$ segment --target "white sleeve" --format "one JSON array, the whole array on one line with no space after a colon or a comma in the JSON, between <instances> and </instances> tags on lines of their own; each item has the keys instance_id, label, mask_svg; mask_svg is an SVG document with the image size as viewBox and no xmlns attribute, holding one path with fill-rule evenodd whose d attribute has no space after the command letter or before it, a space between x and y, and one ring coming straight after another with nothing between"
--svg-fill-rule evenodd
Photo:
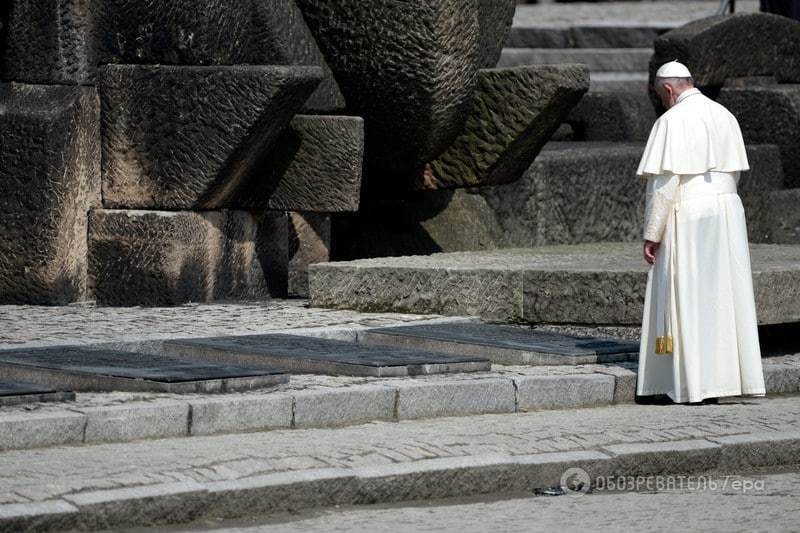
<instances>
[{"instance_id":1,"label":"white sleeve","mask_svg":"<svg viewBox=\"0 0 800 533\"><path fill-rule=\"evenodd\" d=\"M665 175L648 176L646 190L646 199L644 233L644 239L649 241L660 242L665 228L668 215L674 204L678 192L679 176L673 174Z\"/></svg>"}]
</instances>

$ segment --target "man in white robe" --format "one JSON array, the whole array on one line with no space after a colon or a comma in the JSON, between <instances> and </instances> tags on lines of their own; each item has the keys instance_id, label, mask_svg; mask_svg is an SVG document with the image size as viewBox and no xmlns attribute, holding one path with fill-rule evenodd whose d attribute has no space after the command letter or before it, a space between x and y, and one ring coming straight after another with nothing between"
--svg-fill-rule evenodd
<instances>
[{"instance_id":1,"label":"man in white robe","mask_svg":"<svg viewBox=\"0 0 800 533\"><path fill-rule=\"evenodd\" d=\"M746 395L763 395L765 390L760 351L744 210L736 189L740 172L749 168L739 125L731 113L695 88L688 68L677 62L669 62L656 73L655 88L667 111L654 124L637 173L647 179L644 239L644 259L650 264L643 320L636 394L643 396L667 394L674 402L708 402L720 397Z\"/></svg>"}]
</instances>

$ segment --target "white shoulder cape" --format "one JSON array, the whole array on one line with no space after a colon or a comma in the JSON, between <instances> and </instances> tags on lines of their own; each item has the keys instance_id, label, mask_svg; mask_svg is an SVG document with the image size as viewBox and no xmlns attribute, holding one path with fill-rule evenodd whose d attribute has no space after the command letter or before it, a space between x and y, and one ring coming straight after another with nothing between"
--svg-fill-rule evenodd
<instances>
[{"instance_id":1,"label":"white shoulder cape","mask_svg":"<svg viewBox=\"0 0 800 533\"><path fill-rule=\"evenodd\" d=\"M729 172L749 170L745 147L739 125L734 116L721 105L708 98L695 88L682 94L677 103L656 121L651 131L644 153L637 171L637 175L681 174L686 175L702 174L710 170Z\"/></svg>"}]
</instances>

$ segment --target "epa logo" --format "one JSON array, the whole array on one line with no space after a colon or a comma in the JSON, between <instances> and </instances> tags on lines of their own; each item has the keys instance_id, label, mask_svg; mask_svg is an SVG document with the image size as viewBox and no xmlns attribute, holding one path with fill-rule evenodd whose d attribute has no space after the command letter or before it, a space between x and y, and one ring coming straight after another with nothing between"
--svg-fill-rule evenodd
<instances>
[{"instance_id":1,"label":"epa logo","mask_svg":"<svg viewBox=\"0 0 800 533\"><path fill-rule=\"evenodd\" d=\"M564 493L576 497L582 496L588 492L590 488L590 476L586 471L580 468L573 467L566 470L561 477L560 486Z\"/></svg>"}]
</instances>

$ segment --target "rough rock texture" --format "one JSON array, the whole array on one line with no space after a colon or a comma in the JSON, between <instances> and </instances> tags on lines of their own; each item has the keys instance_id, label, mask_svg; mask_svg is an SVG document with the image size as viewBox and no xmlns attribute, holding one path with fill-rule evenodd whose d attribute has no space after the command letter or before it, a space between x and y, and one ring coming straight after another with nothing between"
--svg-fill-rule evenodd
<instances>
[{"instance_id":1,"label":"rough rock texture","mask_svg":"<svg viewBox=\"0 0 800 533\"><path fill-rule=\"evenodd\" d=\"M364 150L364 137L363 120L358 117L332 116L311 116L297 115L275 141L273 147L256 166L251 179L244 184L241 192L229 202L230 207L248 209L299 210L317 212L336 212L357 211L359 206Z\"/></svg>"},{"instance_id":2,"label":"rough rock texture","mask_svg":"<svg viewBox=\"0 0 800 533\"><path fill-rule=\"evenodd\" d=\"M589 91L570 113L566 121L572 127L574 140L586 141L643 142L647 140L653 124L657 118L647 92L643 90L639 92L631 91Z\"/></svg>"},{"instance_id":3,"label":"rough rock texture","mask_svg":"<svg viewBox=\"0 0 800 533\"><path fill-rule=\"evenodd\" d=\"M288 217L288 258L288 295L308 298L308 265L328 261L330 256L331 220L330 215L318 213L309 213L289 212Z\"/></svg>"},{"instance_id":4,"label":"rough rock texture","mask_svg":"<svg viewBox=\"0 0 800 533\"><path fill-rule=\"evenodd\" d=\"M769 233L769 242L780 244L800 244L800 208L800 188L775 191L770 194L768 214L770 224Z\"/></svg>"},{"instance_id":5,"label":"rough rock texture","mask_svg":"<svg viewBox=\"0 0 800 533\"><path fill-rule=\"evenodd\" d=\"M516 0L478 0L478 17L480 33L479 44L480 68L493 68L497 65L503 46L507 41L512 26L516 5Z\"/></svg>"},{"instance_id":6,"label":"rough rock texture","mask_svg":"<svg viewBox=\"0 0 800 533\"><path fill-rule=\"evenodd\" d=\"M90 213L89 234L89 273L97 303L105 305L172 305L190 302L207 302L217 300L248 300L286 296L287 246L288 241L286 214L260 214L237 211L199 212L174 212L107 210L95 210Z\"/></svg>"},{"instance_id":7,"label":"rough rock texture","mask_svg":"<svg viewBox=\"0 0 800 533\"><path fill-rule=\"evenodd\" d=\"M103 181L103 198L105 207L172 209L211 209L225 206L255 169L255 165L300 108L322 78L319 67L246 66L202 67L108 65L99 73L102 108Z\"/></svg>"},{"instance_id":8,"label":"rough rock texture","mask_svg":"<svg viewBox=\"0 0 800 533\"><path fill-rule=\"evenodd\" d=\"M478 0L411 0L403 2L392 0L374 0L366 10L362 0L297 0L299 5L344 94L349 112L364 117L367 136L366 152L368 165L366 189L378 189L377 195L387 194L386 189L410 187L416 171L440 154L458 135L464 123L475 85L477 71L486 59L479 51L482 35L478 15ZM483 27L492 27L487 20ZM498 15L500 10L489 10Z\"/></svg>"},{"instance_id":9,"label":"rough rock texture","mask_svg":"<svg viewBox=\"0 0 800 533\"><path fill-rule=\"evenodd\" d=\"M637 241L641 239L644 203L644 180L634 175L645 146L632 143L579 143L549 143L519 181L511 184L453 191L430 191L410 196L380 210L365 210L354 216L336 217L333 224L332 258L338 260L368 257L409 255L515 247L587 243L601 241ZM739 189L747 214L749 235L752 242L769 242L769 193L782 187L783 179L779 152L776 146L750 145L747 151L752 170L741 175Z\"/></svg>"},{"instance_id":10,"label":"rough rock texture","mask_svg":"<svg viewBox=\"0 0 800 533\"><path fill-rule=\"evenodd\" d=\"M100 104L96 91L88 87L35 86L20 84L0 84L0 303L63 304L86 299L86 212L100 203L100 146L99 123Z\"/></svg>"},{"instance_id":11,"label":"rough rock texture","mask_svg":"<svg viewBox=\"0 0 800 533\"><path fill-rule=\"evenodd\" d=\"M325 72L325 78L305 107L312 111L331 111L343 109L344 100L299 10L293 0L111 0L15 0L10 19L10 42L6 75L8 79L38 83L94 83L98 64L113 63L187 65L231 65L235 64L304 65L321 66Z\"/></svg>"},{"instance_id":12,"label":"rough rock texture","mask_svg":"<svg viewBox=\"0 0 800 533\"><path fill-rule=\"evenodd\" d=\"M747 85L743 87L724 87L719 94L718 101L732 112L739 122L745 141L749 143L764 143L777 144L780 148L786 187L800 187L800 84L774 84L772 85Z\"/></svg>"},{"instance_id":13,"label":"rough rock texture","mask_svg":"<svg viewBox=\"0 0 800 533\"><path fill-rule=\"evenodd\" d=\"M450 188L510 183L520 178L590 85L588 71L583 65L545 65L502 69L487 69L479 72L477 88L463 132L445 152L427 166L421 188Z\"/></svg>"},{"instance_id":14,"label":"rough rock texture","mask_svg":"<svg viewBox=\"0 0 800 533\"><path fill-rule=\"evenodd\" d=\"M655 52L650 62L651 85L658 67L664 63L676 59L686 64L693 76L697 86L705 88L717 88L722 86L727 78L754 76L773 76L782 82L800 82L800 56L797 52L800 47L800 22L784 17L765 13L739 13L732 15L713 16L695 21L663 34L654 43Z\"/></svg>"},{"instance_id":15,"label":"rough rock texture","mask_svg":"<svg viewBox=\"0 0 800 533\"><path fill-rule=\"evenodd\" d=\"M477 315L488 321L505 322L640 325L648 267L641 257L641 243L602 243L398 257L312 265L309 269L309 283L312 305L374 312L383 311L461 315ZM760 324L792 323L800 320L800 246L761 245L751 245L751 252L757 313Z\"/></svg>"}]
</instances>

